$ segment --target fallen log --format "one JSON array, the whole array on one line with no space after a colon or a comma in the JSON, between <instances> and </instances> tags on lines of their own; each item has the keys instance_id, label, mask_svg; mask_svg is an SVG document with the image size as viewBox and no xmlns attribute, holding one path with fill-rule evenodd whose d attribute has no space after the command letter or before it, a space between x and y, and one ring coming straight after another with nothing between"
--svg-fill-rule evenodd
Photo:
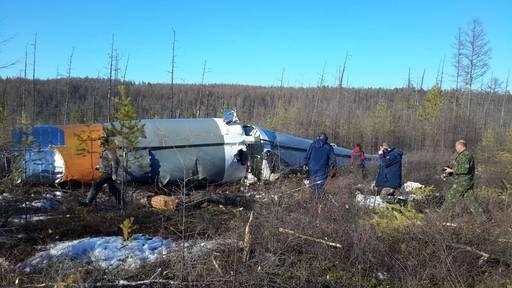
<instances>
[{"instance_id":1,"label":"fallen log","mask_svg":"<svg viewBox=\"0 0 512 288\"><path fill-rule=\"evenodd\" d=\"M343 246L342 245L337 243L331 242L316 238L301 234L294 231L282 228L279 228L279 232L285 233L296 236L297 237L313 241L325 244L326 245L327 245L339 248L343 248Z\"/></svg>"},{"instance_id":2,"label":"fallen log","mask_svg":"<svg viewBox=\"0 0 512 288\"><path fill-rule=\"evenodd\" d=\"M213 193L199 192L184 197L180 196L158 195L142 195L138 200L139 203L157 209L161 209L174 211L179 207L185 206L188 207L199 207L205 203L218 205L239 207L248 208L252 207L254 200L252 197L246 195L242 195L223 193Z\"/></svg>"},{"instance_id":3,"label":"fallen log","mask_svg":"<svg viewBox=\"0 0 512 288\"><path fill-rule=\"evenodd\" d=\"M471 252L479 256L480 256L479 263L480 265L486 262L493 260L506 264L507 266L511 266L512 264L508 259L506 259L492 255L488 253L481 251L469 246L465 245L452 243L453 244L448 244L452 247L462 249L466 251Z\"/></svg>"}]
</instances>

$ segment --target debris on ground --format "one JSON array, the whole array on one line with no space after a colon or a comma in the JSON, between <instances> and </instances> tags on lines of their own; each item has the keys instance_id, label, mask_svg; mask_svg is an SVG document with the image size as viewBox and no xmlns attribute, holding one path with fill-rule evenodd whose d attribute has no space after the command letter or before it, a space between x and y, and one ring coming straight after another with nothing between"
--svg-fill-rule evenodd
<instances>
[{"instance_id":1,"label":"debris on ground","mask_svg":"<svg viewBox=\"0 0 512 288\"><path fill-rule=\"evenodd\" d=\"M368 195L361 194L360 192L356 192L356 202L361 205L364 206L374 208L384 207L384 206L388 205L380 196Z\"/></svg>"},{"instance_id":2,"label":"debris on ground","mask_svg":"<svg viewBox=\"0 0 512 288\"><path fill-rule=\"evenodd\" d=\"M374 208L378 208L383 207L389 204L399 204L400 206L404 206L411 201L415 200L418 197L414 194L416 189L424 188L425 186L419 183L410 181L404 184L400 189L400 195L388 196L388 198L392 198L392 201L388 200L381 196L371 195L376 193L376 188L373 183L369 189L367 186L360 184L354 187L356 198L356 202L363 206Z\"/></svg>"},{"instance_id":3,"label":"debris on ground","mask_svg":"<svg viewBox=\"0 0 512 288\"><path fill-rule=\"evenodd\" d=\"M27 202L20 205L20 207L27 208L34 208L51 209L55 209L61 206L62 204L62 199L64 195L64 192L60 191L50 191L45 194L42 199L36 200L31 202Z\"/></svg>"},{"instance_id":4,"label":"debris on ground","mask_svg":"<svg viewBox=\"0 0 512 288\"><path fill-rule=\"evenodd\" d=\"M193 258L201 256L208 252L231 248L241 248L241 241L219 240L204 241L200 240L192 240L184 242L176 242L158 237L151 237L139 234L134 236L132 241L124 241L121 236L100 237L86 238L71 241L57 242L50 245L47 251L41 251L17 267L27 272L32 272L66 260L76 262L86 263L98 268L113 270L133 270L138 268L147 263L151 263L164 257L174 260L184 247L186 251L186 257Z\"/></svg>"},{"instance_id":5,"label":"debris on ground","mask_svg":"<svg viewBox=\"0 0 512 288\"><path fill-rule=\"evenodd\" d=\"M62 202L58 200L51 198L42 198L44 199L36 200L31 202L27 202L19 206L24 208L26 207L31 208L36 208L53 209L58 207L62 205Z\"/></svg>"},{"instance_id":6,"label":"debris on ground","mask_svg":"<svg viewBox=\"0 0 512 288\"><path fill-rule=\"evenodd\" d=\"M402 187L401 190L406 193L414 193L414 190L418 188L424 188L425 186L421 184L416 182L409 181L402 185Z\"/></svg>"},{"instance_id":7,"label":"debris on ground","mask_svg":"<svg viewBox=\"0 0 512 288\"><path fill-rule=\"evenodd\" d=\"M54 215L46 213L40 213L38 214L17 215L16 215L9 218L8 222L16 224L26 223L29 222L33 222L51 219L58 218L69 217L72 215Z\"/></svg>"}]
</instances>

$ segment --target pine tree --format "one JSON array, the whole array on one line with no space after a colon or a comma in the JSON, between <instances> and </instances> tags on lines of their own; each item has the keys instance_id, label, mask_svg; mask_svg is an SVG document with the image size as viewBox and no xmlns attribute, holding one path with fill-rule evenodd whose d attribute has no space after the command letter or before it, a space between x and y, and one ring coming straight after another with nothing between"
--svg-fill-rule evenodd
<instances>
[{"instance_id":1,"label":"pine tree","mask_svg":"<svg viewBox=\"0 0 512 288\"><path fill-rule=\"evenodd\" d=\"M437 84L429 90L426 96L423 104L417 113L417 118L425 132L426 142L430 144L426 147L434 147L437 142L439 133L437 133L438 127L439 127L443 109L444 107L444 98L440 87Z\"/></svg>"},{"instance_id":2,"label":"pine tree","mask_svg":"<svg viewBox=\"0 0 512 288\"><path fill-rule=\"evenodd\" d=\"M392 134L394 126L393 125L393 115L391 110L387 106L385 101L381 100L376 106L368 122L368 127L367 131L373 145L386 141L390 141Z\"/></svg>"},{"instance_id":3,"label":"pine tree","mask_svg":"<svg viewBox=\"0 0 512 288\"><path fill-rule=\"evenodd\" d=\"M114 140L109 142L113 146L108 148L121 152L120 162L121 184L121 198L122 208L126 209L126 190L127 174L130 169L129 161L137 159L129 159L135 157L134 151L138 144L140 139L144 134L144 125L137 117L132 99L126 95L126 91L124 86L119 86L119 92L120 96L116 98L114 103L115 107L114 121L110 123L105 129L107 136Z\"/></svg>"}]
</instances>

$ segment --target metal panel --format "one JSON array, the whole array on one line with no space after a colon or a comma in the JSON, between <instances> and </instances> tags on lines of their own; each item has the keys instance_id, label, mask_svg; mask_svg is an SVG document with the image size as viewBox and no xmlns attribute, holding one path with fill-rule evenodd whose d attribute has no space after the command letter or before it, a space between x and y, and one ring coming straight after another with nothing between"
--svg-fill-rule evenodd
<instances>
[{"instance_id":1,"label":"metal panel","mask_svg":"<svg viewBox=\"0 0 512 288\"><path fill-rule=\"evenodd\" d=\"M132 178L141 181L145 180L158 179L162 185L182 179L206 179L210 182L219 182L223 180L225 175L225 159L224 138L217 121L213 119L157 119L153 120L142 120L141 122L144 126L144 137L139 141L137 149L139 154L146 150L149 158L131 164ZM148 166L152 169L149 174L142 169L133 167L143 167ZM128 157L136 158L133 153Z\"/></svg>"},{"instance_id":2,"label":"metal panel","mask_svg":"<svg viewBox=\"0 0 512 288\"><path fill-rule=\"evenodd\" d=\"M265 150L269 150L276 154L283 161L290 166L298 166L302 165L305 154L312 142L312 140L307 139L279 132L275 132L266 128L260 127L255 127L260 133L260 137ZM350 164L351 150L333 145L338 166L346 166Z\"/></svg>"},{"instance_id":3,"label":"metal panel","mask_svg":"<svg viewBox=\"0 0 512 288\"><path fill-rule=\"evenodd\" d=\"M76 125L63 125L58 127L64 131L65 145L58 147L54 147L55 150L59 151L64 161L65 167L64 175L62 181L68 181L73 180L83 182L92 182L99 177L99 173L95 168L99 163L101 150L99 138L104 134L102 124L92 124L88 125L84 124L78 124Z\"/></svg>"},{"instance_id":4,"label":"metal panel","mask_svg":"<svg viewBox=\"0 0 512 288\"><path fill-rule=\"evenodd\" d=\"M23 138L31 137L31 141L30 146L31 149L46 149L52 146L59 146L64 145L64 131L60 128L55 126L45 125L38 126L30 126L25 128L20 126L16 127L12 132L13 148L18 151L27 143L23 143Z\"/></svg>"}]
</instances>

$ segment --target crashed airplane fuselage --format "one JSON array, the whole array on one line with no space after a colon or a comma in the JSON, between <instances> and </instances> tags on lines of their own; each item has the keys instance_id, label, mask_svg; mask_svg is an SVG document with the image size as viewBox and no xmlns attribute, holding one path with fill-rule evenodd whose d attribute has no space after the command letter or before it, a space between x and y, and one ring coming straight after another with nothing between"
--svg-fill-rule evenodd
<instances>
[{"instance_id":1,"label":"crashed airplane fuselage","mask_svg":"<svg viewBox=\"0 0 512 288\"><path fill-rule=\"evenodd\" d=\"M206 118L202 119L152 119L139 121L144 127L144 132L137 144L127 155L128 168L125 174L130 181L146 183L156 183L163 185L185 180L195 180L216 183L234 182L249 178L260 180L275 180L280 173L300 168L305 154L312 141L310 140L256 126L244 125L218 118ZM18 128L12 133L15 150L24 155L25 181L37 183L56 183L68 181L93 182L99 175L95 168L99 163L100 148L99 139L108 125L95 124L87 125L31 126L27 132ZM350 162L351 150L333 145L338 166L347 166ZM23 143L26 138L31 140L29 145ZM24 138L21 133L28 133Z\"/></svg>"}]
</instances>

